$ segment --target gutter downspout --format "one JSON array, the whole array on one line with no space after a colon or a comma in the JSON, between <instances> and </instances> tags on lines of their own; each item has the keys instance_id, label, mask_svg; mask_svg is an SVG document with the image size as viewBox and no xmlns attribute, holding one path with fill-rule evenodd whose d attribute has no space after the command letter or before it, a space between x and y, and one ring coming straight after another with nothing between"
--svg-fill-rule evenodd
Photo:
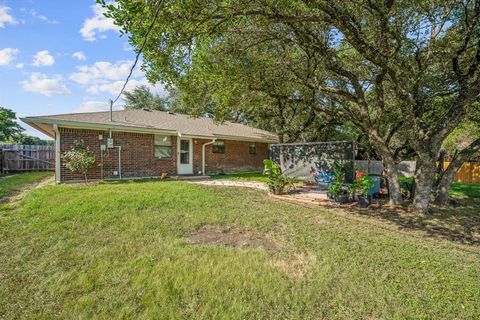
<instances>
[{"instance_id":1,"label":"gutter downspout","mask_svg":"<svg viewBox=\"0 0 480 320\"><path fill-rule=\"evenodd\" d=\"M122 174L121 157L121 151L122 147L120 146L116 146L114 147L118 148L118 159L119 175L119 179L122 179Z\"/></svg>"},{"instance_id":2,"label":"gutter downspout","mask_svg":"<svg viewBox=\"0 0 480 320\"><path fill-rule=\"evenodd\" d=\"M122 174L121 157L121 151L122 149L121 145L117 145L116 147L115 145L111 147L114 148L118 148L118 167L119 179L122 179ZM111 140L112 136L112 131L113 130L109 129L109 137ZM108 147L107 148L108 150Z\"/></svg>"},{"instance_id":3,"label":"gutter downspout","mask_svg":"<svg viewBox=\"0 0 480 320\"><path fill-rule=\"evenodd\" d=\"M212 141L205 143L202 146L202 175L205 175L205 147L208 145L212 144L216 141L216 137L215 139L212 139Z\"/></svg>"},{"instance_id":4,"label":"gutter downspout","mask_svg":"<svg viewBox=\"0 0 480 320\"><path fill-rule=\"evenodd\" d=\"M57 184L61 182L61 162L60 155L61 157L60 146L60 133L57 124L54 124L53 127L55 134L55 175L56 179L55 179Z\"/></svg>"}]
</instances>

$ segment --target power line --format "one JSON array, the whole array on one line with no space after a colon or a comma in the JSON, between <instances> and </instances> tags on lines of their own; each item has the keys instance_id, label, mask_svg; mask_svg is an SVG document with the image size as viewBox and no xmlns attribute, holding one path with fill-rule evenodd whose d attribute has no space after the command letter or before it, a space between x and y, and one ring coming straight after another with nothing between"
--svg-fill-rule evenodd
<instances>
[{"instance_id":1,"label":"power line","mask_svg":"<svg viewBox=\"0 0 480 320\"><path fill-rule=\"evenodd\" d=\"M123 93L129 81L138 62L140 55L141 54L146 43L149 35L156 21L161 7L162 1L163 0L159 0L157 4L157 7L152 21L146 32L142 43L135 57L134 63L130 69L130 71L122 88L117 96L113 101L110 106L113 106Z\"/></svg>"}]
</instances>

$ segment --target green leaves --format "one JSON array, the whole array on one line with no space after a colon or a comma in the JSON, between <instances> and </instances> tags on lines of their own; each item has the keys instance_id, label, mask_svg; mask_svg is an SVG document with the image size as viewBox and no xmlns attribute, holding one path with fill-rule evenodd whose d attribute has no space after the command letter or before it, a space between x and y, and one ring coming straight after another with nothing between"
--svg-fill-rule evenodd
<instances>
[{"instance_id":1,"label":"green leaves","mask_svg":"<svg viewBox=\"0 0 480 320\"><path fill-rule=\"evenodd\" d=\"M282 194L289 191L290 189L294 187L294 181L292 178L282 174L279 165L275 162L269 159L264 159L264 169L263 174L267 176L269 180L268 179L267 185L268 189L275 194Z\"/></svg>"},{"instance_id":2,"label":"green leaves","mask_svg":"<svg viewBox=\"0 0 480 320\"><path fill-rule=\"evenodd\" d=\"M126 109L141 109L145 108L149 109L154 110L164 111L168 109L167 102L167 98L161 97L160 95L152 93L150 89L147 86L143 85L137 87L131 91L124 92L124 96L125 106Z\"/></svg>"},{"instance_id":3,"label":"green leaves","mask_svg":"<svg viewBox=\"0 0 480 320\"><path fill-rule=\"evenodd\" d=\"M266 159L262 162L264 163L264 167L263 174L268 176L268 177L272 179L276 178L281 175L281 171L279 166L276 162L269 159Z\"/></svg>"},{"instance_id":4,"label":"green leaves","mask_svg":"<svg viewBox=\"0 0 480 320\"><path fill-rule=\"evenodd\" d=\"M20 134L24 130L16 121L16 114L12 110L0 107L0 141L4 142Z\"/></svg>"},{"instance_id":5,"label":"green leaves","mask_svg":"<svg viewBox=\"0 0 480 320\"><path fill-rule=\"evenodd\" d=\"M81 173L85 176L85 180L87 183L87 171L94 166L96 159L95 154L89 151L87 147L83 143L83 141L75 140L71 150L65 152L62 156L65 162L65 166L73 172Z\"/></svg>"}]
</instances>

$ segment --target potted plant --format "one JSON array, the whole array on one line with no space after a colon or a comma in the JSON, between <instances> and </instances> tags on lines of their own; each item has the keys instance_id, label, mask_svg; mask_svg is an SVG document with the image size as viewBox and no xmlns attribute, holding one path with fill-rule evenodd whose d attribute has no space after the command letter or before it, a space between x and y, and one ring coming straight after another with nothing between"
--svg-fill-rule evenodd
<instances>
[{"instance_id":1,"label":"potted plant","mask_svg":"<svg viewBox=\"0 0 480 320\"><path fill-rule=\"evenodd\" d=\"M263 174L268 177L267 186L270 192L276 195L284 194L294 187L293 180L292 178L284 175L281 172L279 165L275 162L269 159L264 159L264 169Z\"/></svg>"},{"instance_id":2,"label":"potted plant","mask_svg":"<svg viewBox=\"0 0 480 320\"><path fill-rule=\"evenodd\" d=\"M334 163L333 170L333 178L329 188L327 196L335 201L335 202L343 204L348 202L349 198L349 194L348 189L344 184L345 176L345 172L342 166L338 163Z\"/></svg>"},{"instance_id":3,"label":"potted plant","mask_svg":"<svg viewBox=\"0 0 480 320\"><path fill-rule=\"evenodd\" d=\"M373 181L369 175L368 174L364 174L358 182L358 186L361 193L358 197L359 204L361 208L366 208L370 205L372 201L372 197L369 193L373 186Z\"/></svg>"},{"instance_id":4,"label":"potted plant","mask_svg":"<svg viewBox=\"0 0 480 320\"><path fill-rule=\"evenodd\" d=\"M360 181L359 179L355 179L348 187L348 191L351 197L352 202L357 200L357 193L360 188Z\"/></svg>"},{"instance_id":5,"label":"potted plant","mask_svg":"<svg viewBox=\"0 0 480 320\"><path fill-rule=\"evenodd\" d=\"M349 201L349 197L348 190L342 183L335 181L333 181L330 187L328 192L329 194L329 198L332 199L336 202L342 204L346 203Z\"/></svg>"}]
</instances>

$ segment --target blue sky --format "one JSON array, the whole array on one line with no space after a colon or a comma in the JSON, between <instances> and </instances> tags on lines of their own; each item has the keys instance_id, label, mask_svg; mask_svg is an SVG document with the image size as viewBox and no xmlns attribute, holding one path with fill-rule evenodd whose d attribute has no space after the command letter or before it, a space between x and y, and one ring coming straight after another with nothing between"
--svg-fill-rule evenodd
<instances>
[{"instance_id":1,"label":"blue sky","mask_svg":"<svg viewBox=\"0 0 480 320\"><path fill-rule=\"evenodd\" d=\"M116 26L103 16L101 8L94 1L82 0L69 1L61 0L0 0L0 106L12 109L19 117L38 115L109 110L108 99L116 97L133 62L134 55L125 36L120 38ZM137 64L137 69L127 89L131 89L138 85L148 84ZM41 133L23 124L28 134L46 138ZM161 94L164 92L162 85L152 86L152 90ZM115 107L121 108L122 100Z\"/></svg>"}]
</instances>

